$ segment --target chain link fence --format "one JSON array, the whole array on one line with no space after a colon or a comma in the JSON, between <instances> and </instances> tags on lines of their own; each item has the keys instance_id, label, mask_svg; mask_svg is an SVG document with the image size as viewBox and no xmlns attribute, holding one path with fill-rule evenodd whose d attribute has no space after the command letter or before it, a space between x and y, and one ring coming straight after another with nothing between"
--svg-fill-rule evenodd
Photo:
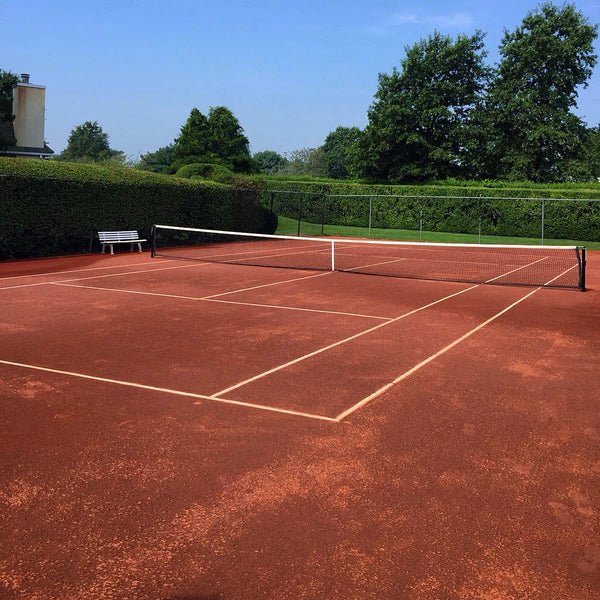
<instances>
[{"instance_id":1,"label":"chain link fence","mask_svg":"<svg viewBox=\"0 0 600 600\"><path fill-rule=\"evenodd\" d=\"M395 230L393 237L426 240L440 233L470 234L476 238L470 241L483 243L485 236L527 238L543 245L546 240L600 241L600 199L573 199L470 196L341 195L271 190L262 193L262 203L273 214L286 219L286 232L290 234L292 228L297 235L335 235L338 227L359 227L354 234L361 237L385 237Z\"/></svg>"}]
</instances>

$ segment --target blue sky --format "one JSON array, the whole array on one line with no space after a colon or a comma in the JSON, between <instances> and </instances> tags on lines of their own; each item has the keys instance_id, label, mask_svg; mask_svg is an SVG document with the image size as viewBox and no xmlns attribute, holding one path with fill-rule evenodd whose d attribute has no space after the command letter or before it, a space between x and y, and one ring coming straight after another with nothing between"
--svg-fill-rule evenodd
<instances>
[{"instance_id":1,"label":"blue sky","mask_svg":"<svg viewBox=\"0 0 600 600\"><path fill-rule=\"evenodd\" d=\"M22 0L18 2L0 0L0 18L3 28L0 68L17 73L31 73L31 83L46 85L46 139L56 152L63 150L71 129L87 120L97 120L109 137L112 148L122 150L132 158L173 142L194 106L206 114L211 106L225 105L235 113L250 141L252 152L272 149L281 153L321 145L328 133L340 125L365 127L367 111L376 91L378 72L390 73L405 55L405 48L436 30L449 35L470 34L479 29L487 32L488 62L494 63L504 28L512 31L538 2L515 0L491 3L469 0L414 2L391 1L301 1L290 3L269 1L109 0L95 2ZM600 67L596 69L587 89L580 90L578 113L592 126L600 121ZM592 23L600 23L600 1L580 0L574 4Z\"/></svg>"}]
</instances>

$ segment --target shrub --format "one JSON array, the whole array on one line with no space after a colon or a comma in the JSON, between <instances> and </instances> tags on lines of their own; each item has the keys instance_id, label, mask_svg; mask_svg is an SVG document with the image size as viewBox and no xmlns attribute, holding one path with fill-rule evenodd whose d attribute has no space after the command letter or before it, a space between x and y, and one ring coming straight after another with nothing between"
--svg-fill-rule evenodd
<instances>
[{"instance_id":1,"label":"shrub","mask_svg":"<svg viewBox=\"0 0 600 600\"><path fill-rule=\"evenodd\" d=\"M217 183L189 180L133 169L47 161L0 158L0 212L3 222L0 232L0 259L35 257L86 251L99 229L136 229L147 238L153 223L232 230L263 231L269 224L265 209L260 207L257 192L252 190L235 190Z\"/></svg>"}]
</instances>

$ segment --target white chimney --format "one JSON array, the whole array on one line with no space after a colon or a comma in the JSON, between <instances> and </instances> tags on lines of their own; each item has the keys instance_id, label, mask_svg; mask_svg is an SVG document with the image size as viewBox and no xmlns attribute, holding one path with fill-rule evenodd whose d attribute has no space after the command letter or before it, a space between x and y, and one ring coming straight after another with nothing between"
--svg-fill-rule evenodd
<instances>
[{"instance_id":1,"label":"white chimney","mask_svg":"<svg viewBox=\"0 0 600 600\"><path fill-rule=\"evenodd\" d=\"M18 82L13 89L13 113L15 117L13 125L17 146L32 148L44 148L45 86L34 85L29 83L29 74L21 74L22 81Z\"/></svg>"}]
</instances>

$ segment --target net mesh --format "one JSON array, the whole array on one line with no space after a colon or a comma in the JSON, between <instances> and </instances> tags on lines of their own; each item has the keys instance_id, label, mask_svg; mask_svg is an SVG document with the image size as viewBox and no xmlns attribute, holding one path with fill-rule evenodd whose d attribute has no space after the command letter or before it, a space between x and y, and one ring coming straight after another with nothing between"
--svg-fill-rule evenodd
<instances>
[{"instance_id":1,"label":"net mesh","mask_svg":"<svg viewBox=\"0 0 600 600\"><path fill-rule=\"evenodd\" d=\"M281 236L176 227L158 225L153 228L153 256L234 264L312 270L332 270L375 275L488 284L560 287L585 289L585 249L571 246L532 246L447 244Z\"/></svg>"}]
</instances>

